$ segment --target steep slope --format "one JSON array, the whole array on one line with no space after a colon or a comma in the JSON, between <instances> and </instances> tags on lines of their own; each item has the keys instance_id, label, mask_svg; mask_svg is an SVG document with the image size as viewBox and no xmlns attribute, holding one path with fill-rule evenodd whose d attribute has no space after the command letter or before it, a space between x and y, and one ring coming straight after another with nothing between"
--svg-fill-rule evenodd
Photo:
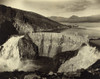
<instances>
[{"instance_id":1,"label":"steep slope","mask_svg":"<svg viewBox=\"0 0 100 79\"><path fill-rule=\"evenodd\" d=\"M31 12L24 11L12 8L4 6L5 5L0 5L0 15L1 15L0 19L4 18L3 19L3 20L7 19L5 20L10 20L15 22L18 23L16 22L21 22L22 25L23 23L26 24L30 25L33 29L33 32L35 30L36 31L40 31L41 29L45 29L43 30L47 29L51 29L58 28L60 26L62 26L62 24L60 24L45 17L41 15ZM25 26L22 27L25 28Z\"/></svg>"},{"instance_id":2,"label":"steep slope","mask_svg":"<svg viewBox=\"0 0 100 79\"><path fill-rule=\"evenodd\" d=\"M17 34L23 34L35 32L46 31L61 28L62 25L63 27L63 25L49 19L41 15L37 14L33 12L29 12L16 9L2 5L0 5L0 45L4 43L10 35Z\"/></svg>"}]
</instances>

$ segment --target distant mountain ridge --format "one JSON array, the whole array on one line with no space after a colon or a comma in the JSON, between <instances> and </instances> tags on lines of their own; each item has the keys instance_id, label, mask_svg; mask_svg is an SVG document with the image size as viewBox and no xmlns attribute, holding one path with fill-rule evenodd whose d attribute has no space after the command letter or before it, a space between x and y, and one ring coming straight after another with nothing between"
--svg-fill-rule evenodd
<instances>
[{"instance_id":1,"label":"distant mountain ridge","mask_svg":"<svg viewBox=\"0 0 100 79\"><path fill-rule=\"evenodd\" d=\"M47 18L49 18L49 19L59 22L67 21L68 18L56 16L52 16Z\"/></svg>"},{"instance_id":2,"label":"distant mountain ridge","mask_svg":"<svg viewBox=\"0 0 100 79\"><path fill-rule=\"evenodd\" d=\"M70 16L72 17L67 18L63 17L54 16L48 17L51 19L58 22L68 22L72 23L83 22L100 22L100 15L96 15L90 16L79 17L75 15Z\"/></svg>"}]
</instances>

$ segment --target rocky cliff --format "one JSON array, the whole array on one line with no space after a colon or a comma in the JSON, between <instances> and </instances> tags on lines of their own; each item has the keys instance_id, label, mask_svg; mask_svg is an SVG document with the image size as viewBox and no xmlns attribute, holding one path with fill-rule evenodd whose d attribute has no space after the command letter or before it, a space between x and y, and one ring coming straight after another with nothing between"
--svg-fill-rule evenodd
<instances>
[{"instance_id":1,"label":"rocky cliff","mask_svg":"<svg viewBox=\"0 0 100 79\"><path fill-rule=\"evenodd\" d=\"M74 57L67 61L63 64L61 66L58 71L59 72L74 72L80 69L87 69L92 65L98 60L100 59L100 52L94 47L88 46L90 45L86 45L84 46L83 46L80 48L78 53L77 56Z\"/></svg>"},{"instance_id":2,"label":"rocky cliff","mask_svg":"<svg viewBox=\"0 0 100 79\"><path fill-rule=\"evenodd\" d=\"M48 33L47 34L41 33L33 33L33 38L30 38L29 35L21 36L18 35L10 37L9 38L2 46L1 44L0 51L0 70L3 71L12 71L16 70L21 71L33 71L38 70L44 72L48 72L52 71L57 72L57 71L61 64L73 57L77 55L78 51L77 51L82 44L87 42L86 38L82 41L83 38L81 37L79 37L79 40L81 41L76 41L73 35L72 37L61 35L63 34L51 33L52 34ZM72 41L77 43L74 45L76 46L73 46L71 45ZM65 42L69 40L70 37L70 39L69 43L67 43ZM56 38L55 36L56 34Z\"/></svg>"},{"instance_id":3,"label":"rocky cliff","mask_svg":"<svg viewBox=\"0 0 100 79\"><path fill-rule=\"evenodd\" d=\"M77 34L78 35L74 34L68 34L54 33L33 33L28 35L31 36L29 35L33 36L31 38L33 42L37 45L39 50L39 54L40 56L44 56L51 57L51 58L55 56L57 53L69 51L73 51L79 49L82 44L85 43L85 44L88 43L88 38L84 36L81 36Z\"/></svg>"},{"instance_id":4,"label":"rocky cliff","mask_svg":"<svg viewBox=\"0 0 100 79\"><path fill-rule=\"evenodd\" d=\"M43 16L33 12L29 12L20 10L13 8L2 5L0 5L0 45L4 43L11 35L16 34L23 34L35 32L46 31L56 29L61 28L61 26L64 26L62 24L58 23L47 18Z\"/></svg>"},{"instance_id":5,"label":"rocky cliff","mask_svg":"<svg viewBox=\"0 0 100 79\"><path fill-rule=\"evenodd\" d=\"M26 37L22 36L12 36L11 38L6 41L8 42L6 42L1 46L0 47L0 69L1 73L3 71L13 71L17 69L18 70L24 70L22 71L28 70L26 69L29 64L30 66L30 62L26 62L26 61L36 59L38 57L37 46L30 41L28 40L31 40ZM26 70L23 69L24 67L25 69Z\"/></svg>"}]
</instances>

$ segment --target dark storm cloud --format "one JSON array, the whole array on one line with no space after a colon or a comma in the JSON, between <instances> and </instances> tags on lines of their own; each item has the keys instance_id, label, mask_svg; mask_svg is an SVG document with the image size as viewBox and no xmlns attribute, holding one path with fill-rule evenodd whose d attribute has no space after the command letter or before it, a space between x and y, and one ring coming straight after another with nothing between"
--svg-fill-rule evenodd
<instances>
[{"instance_id":1,"label":"dark storm cloud","mask_svg":"<svg viewBox=\"0 0 100 79\"><path fill-rule=\"evenodd\" d=\"M88 8L91 3L87 1L79 1L81 2L76 2L72 5L73 6L68 9L71 9L69 10L74 12L77 11L82 11Z\"/></svg>"},{"instance_id":2,"label":"dark storm cloud","mask_svg":"<svg viewBox=\"0 0 100 79\"><path fill-rule=\"evenodd\" d=\"M7 2L7 0L0 0L0 4Z\"/></svg>"},{"instance_id":3,"label":"dark storm cloud","mask_svg":"<svg viewBox=\"0 0 100 79\"><path fill-rule=\"evenodd\" d=\"M37 7L45 10L56 11L60 11L58 10L63 11L61 10L66 11L73 12L82 11L88 8L89 6L90 4L91 6L91 2L87 0L74 0L70 1L70 0L59 2L48 2L44 1L46 2L41 1L43 2L38 2L30 1L26 0L28 1L24 1L24 4L30 7L36 7L37 5Z\"/></svg>"},{"instance_id":4,"label":"dark storm cloud","mask_svg":"<svg viewBox=\"0 0 100 79\"><path fill-rule=\"evenodd\" d=\"M0 0L0 4L6 5L8 3L12 1L10 0Z\"/></svg>"},{"instance_id":5,"label":"dark storm cloud","mask_svg":"<svg viewBox=\"0 0 100 79\"><path fill-rule=\"evenodd\" d=\"M100 4L100 0L95 0L96 2Z\"/></svg>"},{"instance_id":6,"label":"dark storm cloud","mask_svg":"<svg viewBox=\"0 0 100 79\"><path fill-rule=\"evenodd\" d=\"M86 0L77 0L75 1L67 2L61 5L59 5L57 6L61 9L65 9L67 11L73 12L82 11L88 8L91 4L91 2Z\"/></svg>"},{"instance_id":7,"label":"dark storm cloud","mask_svg":"<svg viewBox=\"0 0 100 79\"><path fill-rule=\"evenodd\" d=\"M1 3L5 2L5 0L0 0L0 4Z\"/></svg>"},{"instance_id":8,"label":"dark storm cloud","mask_svg":"<svg viewBox=\"0 0 100 79\"><path fill-rule=\"evenodd\" d=\"M96 5L99 10L100 8L100 0L95 0L95 7Z\"/></svg>"}]
</instances>

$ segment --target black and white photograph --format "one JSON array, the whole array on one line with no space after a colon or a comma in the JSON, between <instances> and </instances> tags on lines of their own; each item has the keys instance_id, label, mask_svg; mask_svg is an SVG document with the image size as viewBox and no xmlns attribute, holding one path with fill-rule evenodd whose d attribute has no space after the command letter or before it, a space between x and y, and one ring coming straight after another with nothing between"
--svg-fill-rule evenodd
<instances>
[{"instance_id":1,"label":"black and white photograph","mask_svg":"<svg viewBox=\"0 0 100 79\"><path fill-rule=\"evenodd\" d=\"M0 0L0 79L100 79L100 0Z\"/></svg>"}]
</instances>

